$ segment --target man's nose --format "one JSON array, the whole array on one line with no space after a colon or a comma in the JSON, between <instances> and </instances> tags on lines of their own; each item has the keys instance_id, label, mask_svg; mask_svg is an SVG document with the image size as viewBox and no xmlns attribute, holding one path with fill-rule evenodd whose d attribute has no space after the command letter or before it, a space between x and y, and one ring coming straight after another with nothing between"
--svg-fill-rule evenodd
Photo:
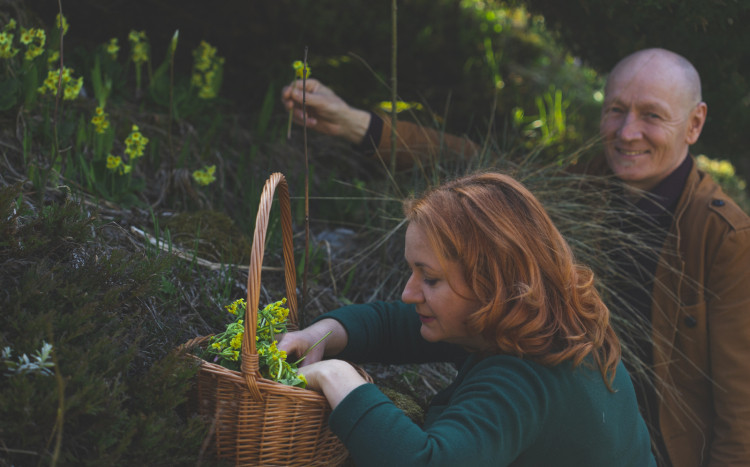
<instances>
[{"instance_id":1,"label":"man's nose","mask_svg":"<svg viewBox=\"0 0 750 467\"><path fill-rule=\"evenodd\" d=\"M623 116L618 129L618 137L622 140L628 141L638 139L642 136L641 132L640 121L633 112L628 112Z\"/></svg>"},{"instance_id":2,"label":"man's nose","mask_svg":"<svg viewBox=\"0 0 750 467\"><path fill-rule=\"evenodd\" d=\"M424 298L421 289L418 285L418 281L414 274L412 273L407 282L402 293L402 300L404 303L415 304L423 302Z\"/></svg>"}]
</instances>

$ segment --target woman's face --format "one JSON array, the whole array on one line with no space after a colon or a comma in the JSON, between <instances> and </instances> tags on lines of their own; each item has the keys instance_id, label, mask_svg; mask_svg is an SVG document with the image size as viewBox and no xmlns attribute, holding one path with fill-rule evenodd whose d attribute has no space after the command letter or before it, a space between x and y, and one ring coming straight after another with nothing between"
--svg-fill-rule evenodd
<instances>
[{"instance_id":1,"label":"woman's face","mask_svg":"<svg viewBox=\"0 0 750 467\"><path fill-rule=\"evenodd\" d=\"M405 258L411 268L412 272L402 294L402 300L407 303L416 305L416 310L422 323L421 334L426 341L433 342L442 341L460 345L470 350L478 350L482 343L481 336L471 332L467 324L468 317L481 306L463 277L458 264L453 262L444 262L445 270L441 265L438 257L433 250L426 235L421 227L412 223L407 228L405 240Z\"/></svg>"}]
</instances>

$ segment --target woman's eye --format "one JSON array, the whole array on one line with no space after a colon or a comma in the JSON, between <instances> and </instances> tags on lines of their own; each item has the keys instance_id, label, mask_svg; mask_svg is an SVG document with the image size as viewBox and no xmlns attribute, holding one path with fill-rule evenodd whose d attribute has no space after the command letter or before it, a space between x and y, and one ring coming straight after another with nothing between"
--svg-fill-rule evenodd
<instances>
[{"instance_id":1,"label":"woman's eye","mask_svg":"<svg viewBox=\"0 0 750 467\"><path fill-rule=\"evenodd\" d=\"M424 278L423 281L426 285L430 286L434 286L438 281L438 279Z\"/></svg>"}]
</instances>

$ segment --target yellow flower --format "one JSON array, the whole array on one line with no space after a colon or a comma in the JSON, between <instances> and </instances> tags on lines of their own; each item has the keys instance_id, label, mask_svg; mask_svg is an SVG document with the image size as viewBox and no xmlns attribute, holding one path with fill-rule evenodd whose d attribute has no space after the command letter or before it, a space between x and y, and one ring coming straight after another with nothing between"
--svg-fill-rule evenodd
<instances>
[{"instance_id":1,"label":"yellow flower","mask_svg":"<svg viewBox=\"0 0 750 467\"><path fill-rule=\"evenodd\" d=\"M74 100L79 94L83 84L83 76L76 79L72 77L73 70L65 66L62 73L63 93L63 98L66 100ZM58 82L60 78L60 69L56 70L50 70L43 84L38 90L39 93L44 94L49 90L53 95L57 95Z\"/></svg>"},{"instance_id":2,"label":"yellow flower","mask_svg":"<svg viewBox=\"0 0 750 467\"><path fill-rule=\"evenodd\" d=\"M118 40L117 38L113 38L107 43L106 47L106 51L113 60L116 60L119 50Z\"/></svg>"},{"instance_id":3,"label":"yellow flower","mask_svg":"<svg viewBox=\"0 0 750 467\"><path fill-rule=\"evenodd\" d=\"M217 49L206 42L202 41L197 48L193 50L194 63L193 66L193 73L191 81L192 85L199 88L198 97L202 99L210 99L217 96L221 81L224 58L217 56Z\"/></svg>"},{"instance_id":4,"label":"yellow flower","mask_svg":"<svg viewBox=\"0 0 750 467\"><path fill-rule=\"evenodd\" d=\"M130 135L126 138L125 143L126 147L125 152L131 159L135 159L144 155L144 150L149 141L149 139L141 135L138 125L133 125L131 131Z\"/></svg>"},{"instance_id":5,"label":"yellow flower","mask_svg":"<svg viewBox=\"0 0 750 467\"><path fill-rule=\"evenodd\" d=\"M192 175L194 179L199 185L206 186L210 184L216 180L215 173L216 166L214 165L207 167L194 171Z\"/></svg>"},{"instance_id":6,"label":"yellow flower","mask_svg":"<svg viewBox=\"0 0 750 467\"><path fill-rule=\"evenodd\" d=\"M95 116L92 118L91 123L94 124L96 133L103 134L109 126L109 122L107 118L108 114L104 112L103 107L97 107L95 112Z\"/></svg>"},{"instance_id":7,"label":"yellow flower","mask_svg":"<svg viewBox=\"0 0 750 467\"><path fill-rule=\"evenodd\" d=\"M122 162L121 157L117 156L114 156L110 154L107 158L106 168L113 171L117 169L121 164Z\"/></svg>"},{"instance_id":8,"label":"yellow flower","mask_svg":"<svg viewBox=\"0 0 750 467\"><path fill-rule=\"evenodd\" d=\"M139 31L131 30L128 38L131 43L131 58L134 63L141 64L148 61L148 48L147 37L145 31Z\"/></svg>"},{"instance_id":9,"label":"yellow flower","mask_svg":"<svg viewBox=\"0 0 750 467\"><path fill-rule=\"evenodd\" d=\"M14 30L16 28L16 24L17 24L15 20L11 18L5 26L4 29L6 31Z\"/></svg>"},{"instance_id":10,"label":"yellow flower","mask_svg":"<svg viewBox=\"0 0 750 467\"><path fill-rule=\"evenodd\" d=\"M64 35L67 33L69 26L66 18L58 13L56 17L56 25L58 29L62 29Z\"/></svg>"},{"instance_id":11,"label":"yellow flower","mask_svg":"<svg viewBox=\"0 0 750 467\"><path fill-rule=\"evenodd\" d=\"M406 110L414 109L417 110L421 110L424 108L421 104L413 102L409 103L401 101L397 101L396 106L396 113L400 113ZM392 101L383 101L378 104L379 108L387 112L391 112L392 108Z\"/></svg>"},{"instance_id":12,"label":"yellow flower","mask_svg":"<svg viewBox=\"0 0 750 467\"><path fill-rule=\"evenodd\" d=\"M311 71L310 67L305 65L302 61L297 60L293 62L292 66L295 71L295 74L298 79L302 79L304 74L304 78L306 79L310 77Z\"/></svg>"},{"instance_id":13,"label":"yellow flower","mask_svg":"<svg viewBox=\"0 0 750 467\"><path fill-rule=\"evenodd\" d=\"M29 29L21 28L21 34L19 39L21 43L25 45L29 45L33 40L35 36L35 29L33 28Z\"/></svg>"}]
</instances>

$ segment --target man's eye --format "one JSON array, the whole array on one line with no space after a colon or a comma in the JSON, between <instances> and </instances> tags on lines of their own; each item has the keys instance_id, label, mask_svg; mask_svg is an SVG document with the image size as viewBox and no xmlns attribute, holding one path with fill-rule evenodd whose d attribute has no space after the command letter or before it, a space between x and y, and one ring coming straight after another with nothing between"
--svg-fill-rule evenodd
<instances>
[{"instance_id":1,"label":"man's eye","mask_svg":"<svg viewBox=\"0 0 750 467\"><path fill-rule=\"evenodd\" d=\"M614 113L618 114L623 113L623 109L619 107L610 107L609 110L610 113Z\"/></svg>"},{"instance_id":2,"label":"man's eye","mask_svg":"<svg viewBox=\"0 0 750 467\"><path fill-rule=\"evenodd\" d=\"M649 113L647 114L648 118L655 119L661 119L661 116L659 114L653 113Z\"/></svg>"},{"instance_id":3,"label":"man's eye","mask_svg":"<svg viewBox=\"0 0 750 467\"><path fill-rule=\"evenodd\" d=\"M424 278L423 281L426 285L430 286L434 286L438 281L438 279Z\"/></svg>"}]
</instances>

